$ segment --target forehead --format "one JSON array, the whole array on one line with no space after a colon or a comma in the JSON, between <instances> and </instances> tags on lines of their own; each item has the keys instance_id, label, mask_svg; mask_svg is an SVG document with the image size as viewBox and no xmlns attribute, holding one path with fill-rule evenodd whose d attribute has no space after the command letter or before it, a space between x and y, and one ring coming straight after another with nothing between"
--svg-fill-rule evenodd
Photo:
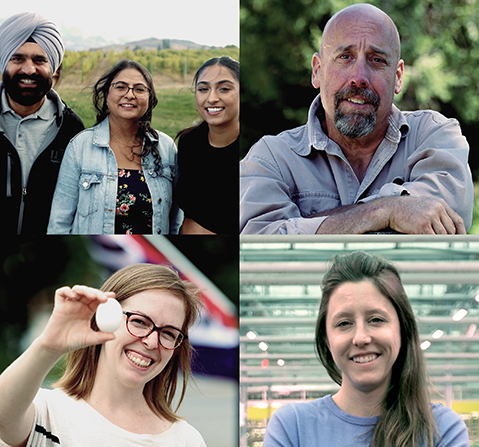
<instances>
[{"instance_id":1,"label":"forehead","mask_svg":"<svg viewBox=\"0 0 479 447\"><path fill-rule=\"evenodd\" d=\"M364 12L356 12L355 14L349 13L338 16L327 28L324 33L321 46L321 51L336 52L344 48L360 51L379 50L392 56L399 53L399 39L393 23L387 16L370 15Z\"/></svg>"},{"instance_id":2,"label":"forehead","mask_svg":"<svg viewBox=\"0 0 479 447\"><path fill-rule=\"evenodd\" d=\"M166 290L158 289L150 289L136 294L123 301L122 304L123 309L130 311L137 311L143 313L152 319L157 326L165 326L170 325L181 329L184 323L186 311L184 301L177 296Z\"/></svg>"},{"instance_id":3,"label":"forehead","mask_svg":"<svg viewBox=\"0 0 479 447\"><path fill-rule=\"evenodd\" d=\"M29 56L36 56L40 55L45 57L47 59L47 55L44 51L38 44L32 42L28 42L26 43L25 43L17 49L14 53L15 54L21 54Z\"/></svg>"},{"instance_id":4,"label":"forehead","mask_svg":"<svg viewBox=\"0 0 479 447\"><path fill-rule=\"evenodd\" d=\"M201 82L213 83L225 80L228 80L234 83L237 82L233 74L230 69L224 66L218 64L213 66L208 67L203 70L198 79L198 83Z\"/></svg>"},{"instance_id":5,"label":"forehead","mask_svg":"<svg viewBox=\"0 0 479 447\"><path fill-rule=\"evenodd\" d=\"M393 316L398 316L395 308L390 299L381 294L381 293L371 281L366 280L359 282L347 282L339 286L331 295L328 307L327 320L331 320L335 315L346 312L354 314L359 313L359 314L366 313L372 309L381 310Z\"/></svg>"},{"instance_id":6,"label":"forehead","mask_svg":"<svg viewBox=\"0 0 479 447\"><path fill-rule=\"evenodd\" d=\"M129 68L124 69L118 73L113 80L114 83L120 81L133 84L138 84L140 83L147 84L147 83L141 72L134 68L129 67Z\"/></svg>"}]
</instances>

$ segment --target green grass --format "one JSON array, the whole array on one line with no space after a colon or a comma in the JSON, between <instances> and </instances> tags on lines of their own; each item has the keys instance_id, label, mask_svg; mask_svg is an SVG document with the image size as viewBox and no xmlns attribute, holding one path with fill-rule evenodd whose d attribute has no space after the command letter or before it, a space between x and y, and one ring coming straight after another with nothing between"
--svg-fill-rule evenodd
<instances>
[{"instance_id":1,"label":"green grass","mask_svg":"<svg viewBox=\"0 0 479 447\"><path fill-rule=\"evenodd\" d=\"M195 120L199 119L196 109L194 94L187 88L168 88L157 90L158 104L153 111L152 127L174 138L179 131L194 124ZM62 98L82 119L86 128L92 127L96 120L90 91L85 89L63 88L60 86L58 92Z\"/></svg>"}]
</instances>

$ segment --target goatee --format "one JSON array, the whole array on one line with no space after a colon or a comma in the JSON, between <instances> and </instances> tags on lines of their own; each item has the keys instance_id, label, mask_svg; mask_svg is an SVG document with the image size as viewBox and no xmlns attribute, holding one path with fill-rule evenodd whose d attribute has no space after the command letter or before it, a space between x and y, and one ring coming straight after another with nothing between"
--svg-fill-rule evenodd
<instances>
[{"instance_id":1,"label":"goatee","mask_svg":"<svg viewBox=\"0 0 479 447\"><path fill-rule=\"evenodd\" d=\"M335 109L334 118L336 127L341 134L349 138L359 138L370 134L374 129L376 122L376 114L380 101L379 96L374 92L366 88L348 87L337 92L335 96ZM354 96L359 96L365 100L365 102L372 105L374 109L371 111L359 111L346 113L340 109L340 102Z\"/></svg>"},{"instance_id":2,"label":"goatee","mask_svg":"<svg viewBox=\"0 0 479 447\"><path fill-rule=\"evenodd\" d=\"M3 85L10 98L17 103L24 106L31 106L37 103L51 90L53 81L51 75L46 78L38 74L28 75L16 74L12 78L6 70L3 76ZM35 87L21 87L19 84L21 80L26 80L28 79L34 81L36 85Z\"/></svg>"}]
</instances>

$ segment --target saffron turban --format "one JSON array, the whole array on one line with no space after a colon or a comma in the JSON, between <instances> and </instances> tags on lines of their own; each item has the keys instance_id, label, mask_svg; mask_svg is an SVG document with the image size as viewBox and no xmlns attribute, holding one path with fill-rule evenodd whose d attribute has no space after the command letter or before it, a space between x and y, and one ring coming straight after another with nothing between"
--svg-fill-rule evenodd
<instances>
[{"instance_id":1,"label":"saffron turban","mask_svg":"<svg viewBox=\"0 0 479 447\"><path fill-rule=\"evenodd\" d=\"M3 21L0 25L0 71L4 73L7 65L14 53L26 42L32 40L39 45L46 54L51 67L53 75L61 64L65 50L61 35L55 24L49 21L37 13L20 13L12 16Z\"/></svg>"}]
</instances>

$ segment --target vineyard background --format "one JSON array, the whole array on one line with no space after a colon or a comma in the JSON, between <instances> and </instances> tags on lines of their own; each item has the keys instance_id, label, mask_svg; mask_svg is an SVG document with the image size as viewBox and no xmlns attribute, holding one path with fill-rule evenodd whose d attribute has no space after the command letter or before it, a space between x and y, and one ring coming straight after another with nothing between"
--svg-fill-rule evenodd
<instances>
[{"instance_id":1,"label":"vineyard background","mask_svg":"<svg viewBox=\"0 0 479 447\"><path fill-rule=\"evenodd\" d=\"M152 127L165 133L174 138L179 131L194 124L200 118L195 109L195 100L192 80L195 73L200 66L212 57L227 56L239 60L239 48L235 46L227 46L222 48L192 49L177 50L169 49L146 50L141 48L127 49L120 52L96 50L82 51L66 51L64 57L60 76L54 88L62 98L82 119L87 128L93 126L96 121L92 100L92 88L101 75L123 59L130 59L140 63L148 69L152 75L159 103L153 111Z\"/></svg>"}]
</instances>

